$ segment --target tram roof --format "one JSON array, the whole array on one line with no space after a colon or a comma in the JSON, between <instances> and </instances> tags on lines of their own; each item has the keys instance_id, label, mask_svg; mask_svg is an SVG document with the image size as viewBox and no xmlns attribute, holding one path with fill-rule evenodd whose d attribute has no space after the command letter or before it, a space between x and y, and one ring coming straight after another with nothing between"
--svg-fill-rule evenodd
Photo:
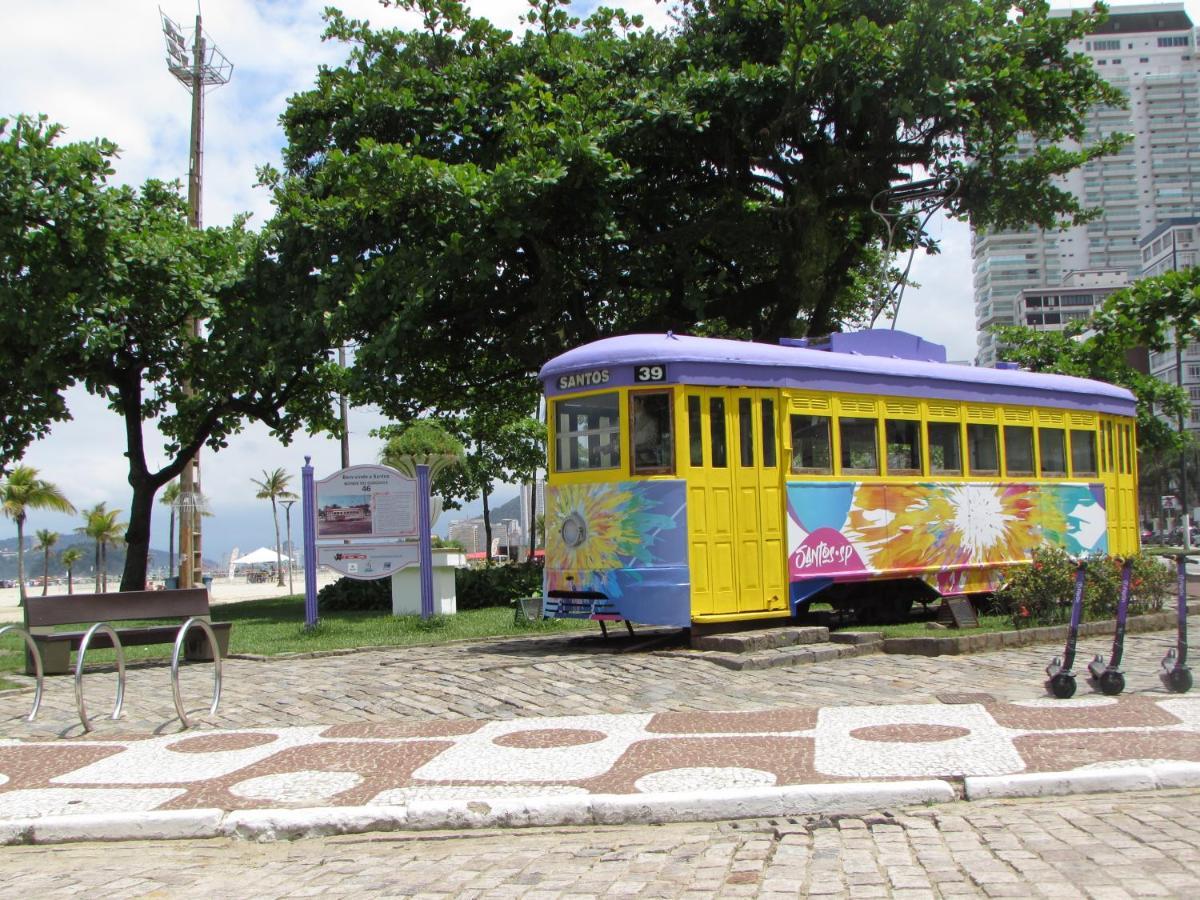
<instances>
[{"instance_id":1,"label":"tram roof","mask_svg":"<svg viewBox=\"0 0 1200 900\"><path fill-rule=\"evenodd\" d=\"M665 383L802 389L1042 406L1130 416L1136 415L1136 397L1126 389L1099 381L1062 375L956 365L936 360L945 350L904 333L893 333L898 344L918 349L928 357L923 359L689 336L669 333L628 335L602 339L567 351L546 363L538 374L549 396L592 389L635 385L634 367L649 365L666 365ZM560 387L562 376L604 372L605 381L583 381ZM858 346L877 348L887 344L877 331L844 337L871 336Z\"/></svg>"}]
</instances>

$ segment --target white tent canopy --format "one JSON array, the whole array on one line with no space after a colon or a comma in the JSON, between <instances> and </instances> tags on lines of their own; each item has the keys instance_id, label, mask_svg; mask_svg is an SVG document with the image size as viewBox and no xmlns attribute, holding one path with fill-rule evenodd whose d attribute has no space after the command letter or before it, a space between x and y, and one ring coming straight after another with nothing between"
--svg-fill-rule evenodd
<instances>
[{"instance_id":1,"label":"white tent canopy","mask_svg":"<svg viewBox=\"0 0 1200 900\"><path fill-rule=\"evenodd\" d=\"M261 547L256 550L232 561L233 565L245 565L268 564L277 562L277 559L290 562L290 558L286 555L278 557L275 550L267 547Z\"/></svg>"}]
</instances>

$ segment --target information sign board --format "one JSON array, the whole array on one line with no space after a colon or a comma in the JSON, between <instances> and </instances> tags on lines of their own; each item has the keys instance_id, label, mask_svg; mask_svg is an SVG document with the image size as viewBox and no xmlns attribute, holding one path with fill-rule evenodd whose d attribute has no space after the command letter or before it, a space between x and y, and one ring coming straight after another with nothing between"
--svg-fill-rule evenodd
<instances>
[{"instance_id":1,"label":"information sign board","mask_svg":"<svg viewBox=\"0 0 1200 900\"><path fill-rule=\"evenodd\" d=\"M416 481L389 467L376 465L358 465L343 469L315 483L316 505L316 539L390 538L417 536L417 488Z\"/></svg>"},{"instance_id":2,"label":"information sign board","mask_svg":"<svg viewBox=\"0 0 1200 900\"><path fill-rule=\"evenodd\" d=\"M351 578L368 580L386 577L406 567L419 564L419 545L415 543L390 543L386 544L342 544L317 547L317 562Z\"/></svg>"}]
</instances>

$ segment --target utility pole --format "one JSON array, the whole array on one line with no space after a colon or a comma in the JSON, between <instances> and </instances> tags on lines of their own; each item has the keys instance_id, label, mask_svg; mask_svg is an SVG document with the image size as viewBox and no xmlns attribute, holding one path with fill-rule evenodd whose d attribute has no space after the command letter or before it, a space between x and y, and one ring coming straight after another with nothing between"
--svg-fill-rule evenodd
<instances>
[{"instance_id":1,"label":"utility pole","mask_svg":"<svg viewBox=\"0 0 1200 900\"><path fill-rule=\"evenodd\" d=\"M290 510L297 500L293 499L280 501L285 509L286 533L288 552L288 587L289 595L294 595L293 580L294 556L294 550L292 543L290 525Z\"/></svg>"},{"instance_id":2,"label":"utility pole","mask_svg":"<svg viewBox=\"0 0 1200 900\"><path fill-rule=\"evenodd\" d=\"M191 93L191 119L188 188L187 198L189 226L198 229L202 227L203 100L205 89L226 84L231 78L233 66L217 47L206 39L202 29L201 14L197 12L190 48L180 26L159 9L166 43L168 71ZM202 556L200 455L199 450L185 466L180 476L179 588L201 585L202 569ZM190 319L185 327L194 339L202 333L199 319Z\"/></svg>"},{"instance_id":3,"label":"utility pole","mask_svg":"<svg viewBox=\"0 0 1200 900\"><path fill-rule=\"evenodd\" d=\"M349 432L348 423L348 401L345 393L339 393L339 405L341 428L341 462L342 468L348 468L350 464ZM344 370L346 366L346 348L341 344L338 348L338 358L339 366Z\"/></svg>"}]
</instances>

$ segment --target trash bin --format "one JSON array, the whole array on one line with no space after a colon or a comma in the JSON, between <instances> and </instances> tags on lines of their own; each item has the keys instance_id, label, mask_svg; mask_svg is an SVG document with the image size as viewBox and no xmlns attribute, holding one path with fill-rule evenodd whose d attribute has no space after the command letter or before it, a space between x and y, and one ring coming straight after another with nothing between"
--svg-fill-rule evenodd
<instances>
[{"instance_id":1,"label":"trash bin","mask_svg":"<svg viewBox=\"0 0 1200 900\"><path fill-rule=\"evenodd\" d=\"M202 576L202 582L205 589L211 591L211 586L213 581L213 577L211 575Z\"/></svg>"}]
</instances>

